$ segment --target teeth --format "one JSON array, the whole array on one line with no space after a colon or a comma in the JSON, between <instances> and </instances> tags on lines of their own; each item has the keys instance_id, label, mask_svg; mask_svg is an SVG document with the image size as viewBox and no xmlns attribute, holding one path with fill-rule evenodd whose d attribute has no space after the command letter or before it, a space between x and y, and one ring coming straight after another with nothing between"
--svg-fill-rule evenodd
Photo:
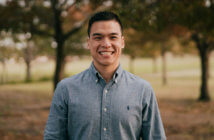
<instances>
[{"instance_id":1,"label":"teeth","mask_svg":"<svg viewBox=\"0 0 214 140\"><path fill-rule=\"evenodd\" d=\"M103 55L111 55L113 53L111 52L99 52Z\"/></svg>"}]
</instances>

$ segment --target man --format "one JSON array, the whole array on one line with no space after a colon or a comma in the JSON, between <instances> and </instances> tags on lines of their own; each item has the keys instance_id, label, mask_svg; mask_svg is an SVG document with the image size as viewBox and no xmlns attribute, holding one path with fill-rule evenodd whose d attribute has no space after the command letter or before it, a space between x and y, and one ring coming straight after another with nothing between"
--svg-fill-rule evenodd
<instances>
[{"instance_id":1,"label":"man","mask_svg":"<svg viewBox=\"0 0 214 140\"><path fill-rule=\"evenodd\" d=\"M93 61L90 68L81 73L61 81L56 88L51 107L44 135L45 140L94 140L139 140L141 137L144 140L164 140L166 139L156 100L155 95L149 83L138 77L122 69L119 63L119 58L125 45L122 32L123 30L121 22L117 15L111 12L100 12L92 16L88 25L88 36L87 45L93 58Z\"/></svg>"}]
</instances>

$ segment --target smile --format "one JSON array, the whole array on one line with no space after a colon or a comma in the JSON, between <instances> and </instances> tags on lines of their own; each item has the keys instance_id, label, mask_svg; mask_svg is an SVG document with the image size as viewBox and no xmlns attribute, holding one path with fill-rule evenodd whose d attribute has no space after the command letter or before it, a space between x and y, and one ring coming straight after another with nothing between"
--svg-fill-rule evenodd
<instances>
[{"instance_id":1,"label":"smile","mask_svg":"<svg viewBox=\"0 0 214 140\"><path fill-rule=\"evenodd\" d=\"M99 54L104 55L111 55L115 52L113 51L100 51Z\"/></svg>"}]
</instances>

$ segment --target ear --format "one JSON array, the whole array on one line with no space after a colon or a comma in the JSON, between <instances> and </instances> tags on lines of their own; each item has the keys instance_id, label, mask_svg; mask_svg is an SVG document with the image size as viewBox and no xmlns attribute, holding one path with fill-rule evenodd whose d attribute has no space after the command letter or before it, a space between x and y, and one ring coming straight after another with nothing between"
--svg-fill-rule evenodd
<instances>
[{"instance_id":1,"label":"ear","mask_svg":"<svg viewBox=\"0 0 214 140\"><path fill-rule=\"evenodd\" d=\"M122 47L120 48L124 48L125 46L125 39L123 35L122 38L121 42L122 40L121 45Z\"/></svg>"},{"instance_id":2,"label":"ear","mask_svg":"<svg viewBox=\"0 0 214 140\"><path fill-rule=\"evenodd\" d=\"M90 38L88 36L87 41L87 49L90 49L90 44L89 46Z\"/></svg>"}]
</instances>

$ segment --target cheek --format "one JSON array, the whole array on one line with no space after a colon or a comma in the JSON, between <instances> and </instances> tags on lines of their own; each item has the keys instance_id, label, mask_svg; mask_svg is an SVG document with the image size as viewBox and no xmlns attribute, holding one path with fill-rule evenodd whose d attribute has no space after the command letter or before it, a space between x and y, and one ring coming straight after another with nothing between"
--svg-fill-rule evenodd
<instances>
[{"instance_id":1,"label":"cheek","mask_svg":"<svg viewBox=\"0 0 214 140\"><path fill-rule=\"evenodd\" d=\"M92 42L91 42L90 46L94 47L92 48L97 48L98 47L100 43L96 41Z\"/></svg>"},{"instance_id":2,"label":"cheek","mask_svg":"<svg viewBox=\"0 0 214 140\"><path fill-rule=\"evenodd\" d=\"M121 52L122 46L120 43L118 43L114 45L116 50L118 51L116 52Z\"/></svg>"},{"instance_id":3,"label":"cheek","mask_svg":"<svg viewBox=\"0 0 214 140\"><path fill-rule=\"evenodd\" d=\"M119 48L123 48L123 45L121 41L116 42L114 43L116 47L117 46Z\"/></svg>"},{"instance_id":4,"label":"cheek","mask_svg":"<svg viewBox=\"0 0 214 140\"><path fill-rule=\"evenodd\" d=\"M91 51L95 50L97 45L95 44L97 43L93 43L93 42L89 44L89 48Z\"/></svg>"}]
</instances>

